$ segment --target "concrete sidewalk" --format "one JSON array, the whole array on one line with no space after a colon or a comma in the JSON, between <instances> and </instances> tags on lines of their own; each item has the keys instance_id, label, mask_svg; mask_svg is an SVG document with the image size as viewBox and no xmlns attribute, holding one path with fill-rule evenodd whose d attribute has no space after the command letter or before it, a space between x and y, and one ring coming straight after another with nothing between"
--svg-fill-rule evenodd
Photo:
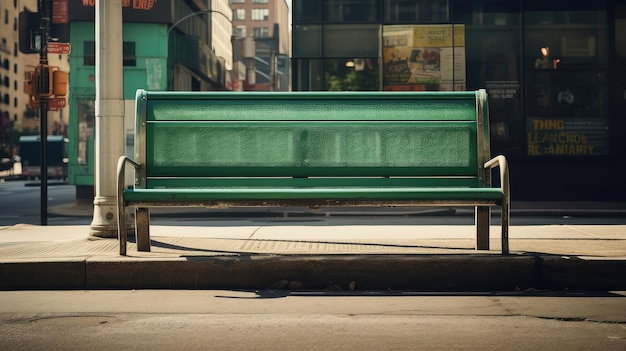
<instances>
[{"instance_id":1,"label":"concrete sidewalk","mask_svg":"<svg viewBox=\"0 0 626 351\"><path fill-rule=\"evenodd\" d=\"M133 242L129 243L127 258L119 256L118 240L112 239L94 239L88 237L89 226L48 226L18 225L0 228L0 289L130 289L153 288L208 289L266 289L271 288L294 289L471 291L559 289L582 290L626 290L626 225L573 225L511 226L510 231L510 256L500 255L499 225L491 228L491 251L474 251L474 227L465 225L358 225L329 225L321 221L275 223L251 222L189 226L189 221L180 226L152 225L152 252L137 252Z\"/></svg>"}]
</instances>

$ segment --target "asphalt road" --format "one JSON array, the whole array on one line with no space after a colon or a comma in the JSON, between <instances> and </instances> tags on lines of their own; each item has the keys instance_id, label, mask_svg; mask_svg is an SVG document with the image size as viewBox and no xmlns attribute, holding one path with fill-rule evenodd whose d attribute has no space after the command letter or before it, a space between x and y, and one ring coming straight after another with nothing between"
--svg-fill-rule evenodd
<instances>
[{"instance_id":1,"label":"asphalt road","mask_svg":"<svg viewBox=\"0 0 626 351\"><path fill-rule=\"evenodd\" d=\"M41 224L40 211L41 204L40 199L41 188L39 182L18 180L20 181L8 181L0 182L0 225L31 224L37 225ZM55 180L50 180L47 190L48 197L47 202L48 208L75 201L75 186ZM52 225L81 224L90 224L90 218L80 218L48 216L48 224Z\"/></svg>"},{"instance_id":2,"label":"asphalt road","mask_svg":"<svg viewBox=\"0 0 626 351\"><path fill-rule=\"evenodd\" d=\"M626 349L626 292L616 292L599 295L576 294L552 295L547 292L528 292L476 295L441 295L410 292L335 292L241 291L138 290L130 291L0 291L0 350L117 350L121 349L148 350L417 350L622 350Z\"/></svg>"}]
</instances>

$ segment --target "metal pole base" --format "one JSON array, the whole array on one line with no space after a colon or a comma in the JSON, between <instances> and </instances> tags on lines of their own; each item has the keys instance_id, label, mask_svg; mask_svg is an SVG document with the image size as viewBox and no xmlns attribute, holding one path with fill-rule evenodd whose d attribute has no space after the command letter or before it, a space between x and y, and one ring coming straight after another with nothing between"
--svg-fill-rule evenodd
<instances>
[{"instance_id":1,"label":"metal pole base","mask_svg":"<svg viewBox=\"0 0 626 351\"><path fill-rule=\"evenodd\" d=\"M108 238L118 238L117 216L116 213L117 209L117 205L115 197L96 197L94 200L94 208L93 219L90 228L89 237Z\"/></svg>"}]
</instances>

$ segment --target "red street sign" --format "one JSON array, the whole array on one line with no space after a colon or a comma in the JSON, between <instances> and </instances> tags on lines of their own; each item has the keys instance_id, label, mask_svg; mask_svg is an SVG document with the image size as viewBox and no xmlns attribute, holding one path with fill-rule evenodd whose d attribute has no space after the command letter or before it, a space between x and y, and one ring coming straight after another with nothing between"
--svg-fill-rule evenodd
<instances>
[{"instance_id":1,"label":"red street sign","mask_svg":"<svg viewBox=\"0 0 626 351\"><path fill-rule=\"evenodd\" d=\"M66 107L66 102L65 98L61 97L57 97L59 98L49 98L47 101L48 110L49 109L60 109Z\"/></svg>"},{"instance_id":2,"label":"red street sign","mask_svg":"<svg viewBox=\"0 0 626 351\"><path fill-rule=\"evenodd\" d=\"M53 0L52 9L52 24L68 23L68 0Z\"/></svg>"},{"instance_id":3,"label":"red street sign","mask_svg":"<svg viewBox=\"0 0 626 351\"><path fill-rule=\"evenodd\" d=\"M50 42L48 42L47 44L48 50L46 51L50 54L70 54L71 50L71 46L70 43Z\"/></svg>"}]
</instances>

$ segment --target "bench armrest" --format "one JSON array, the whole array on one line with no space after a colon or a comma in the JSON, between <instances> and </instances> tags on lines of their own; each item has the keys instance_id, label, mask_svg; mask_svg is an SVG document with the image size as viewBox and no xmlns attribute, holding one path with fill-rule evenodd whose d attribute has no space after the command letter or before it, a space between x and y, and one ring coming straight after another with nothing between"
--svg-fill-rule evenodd
<instances>
[{"instance_id":1,"label":"bench armrest","mask_svg":"<svg viewBox=\"0 0 626 351\"><path fill-rule=\"evenodd\" d=\"M507 199L510 191L509 182L509 173L508 166L506 158L502 155L498 155L485 163L484 166L485 168L492 169L496 167L500 167L500 178L501 188L504 195Z\"/></svg>"},{"instance_id":2,"label":"bench armrest","mask_svg":"<svg viewBox=\"0 0 626 351\"><path fill-rule=\"evenodd\" d=\"M140 165L129 158L125 156L121 156L118 161L117 168L117 196L118 218L118 236L120 243L120 255L126 256L127 237L126 228L126 215L125 206L123 198L123 194L125 183L125 172L126 164L130 163L136 170L141 168L141 165Z\"/></svg>"},{"instance_id":3,"label":"bench armrest","mask_svg":"<svg viewBox=\"0 0 626 351\"><path fill-rule=\"evenodd\" d=\"M502 253L507 255L509 251L508 238L508 230L510 219L510 195L509 172L507 161L504 155L498 155L485 163L484 167L490 169L490 170L498 166L500 170L500 182L503 195L503 201L501 205L502 211Z\"/></svg>"}]
</instances>

